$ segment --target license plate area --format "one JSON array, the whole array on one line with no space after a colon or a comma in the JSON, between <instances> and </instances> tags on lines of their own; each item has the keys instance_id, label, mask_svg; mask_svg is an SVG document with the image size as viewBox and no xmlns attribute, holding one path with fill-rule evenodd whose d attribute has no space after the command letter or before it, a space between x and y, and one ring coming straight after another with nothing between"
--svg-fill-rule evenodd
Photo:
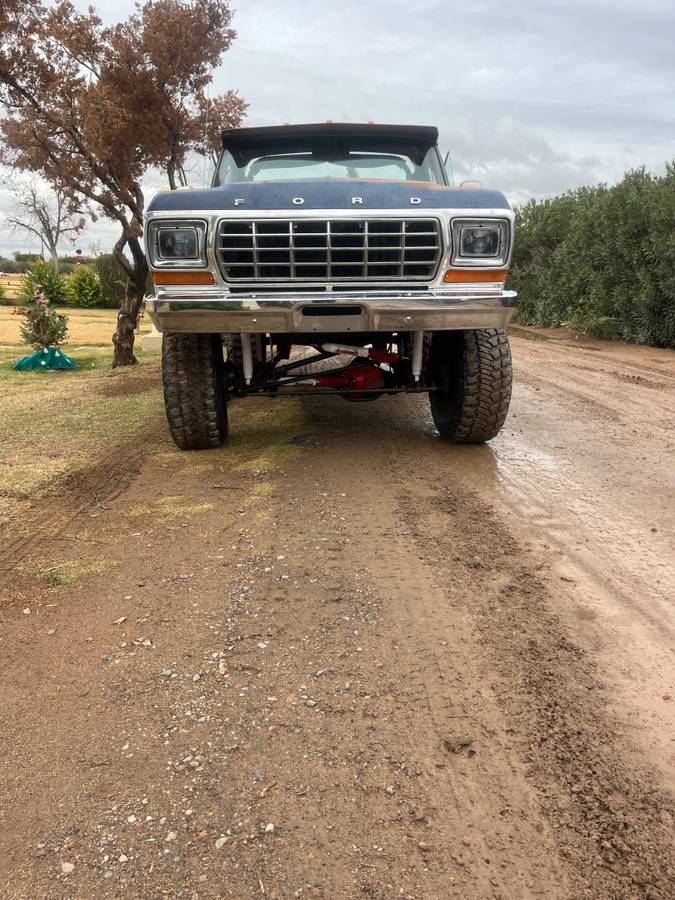
<instances>
[{"instance_id":1,"label":"license plate area","mask_svg":"<svg viewBox=\"0 0 675 900\"><path fill-rule=\"evenodd\" d=\"M357 305L313 305L304 306L300 311L302 323L302 328L317 332L352 331L360 331L365 330L365 325L362 307Z\"/></svg>"}]
</instances>

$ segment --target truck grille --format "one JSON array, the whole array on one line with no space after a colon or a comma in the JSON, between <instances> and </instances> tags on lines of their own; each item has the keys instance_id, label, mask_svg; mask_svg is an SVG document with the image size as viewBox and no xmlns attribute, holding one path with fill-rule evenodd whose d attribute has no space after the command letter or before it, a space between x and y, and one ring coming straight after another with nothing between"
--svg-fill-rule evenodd
<instances>
[{"instance_id":1,"label":"truck grille","mask_svg":"<svg viewBox=\"0 0 675 900\"><path fill-rule=\"evenodd\" d=\"M406 219L365 219L227 220L220 223L216 247L223 276L229 282L250 281L336 281L351 280L384 281L397 280L430 281L436 273L442 250L439 221L435 219L410 218Z\"/></svg>"}]
</instances>

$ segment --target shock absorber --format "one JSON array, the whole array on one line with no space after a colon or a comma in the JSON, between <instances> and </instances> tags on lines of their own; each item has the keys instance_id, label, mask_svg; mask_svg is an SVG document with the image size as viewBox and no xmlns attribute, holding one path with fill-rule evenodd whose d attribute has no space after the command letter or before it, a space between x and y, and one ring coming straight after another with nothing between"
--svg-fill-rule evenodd
<instances>
[{"instance_id":1,"label":"shock absorber","mask_svg":"<svg viewBox=\"0 0 675 900\"><path fill-rule=\"evenodd\" d=\"M253 376L253 361L251 341L251 334L245 333L241 333L242 363L244 381L247 386L251 384Z\"/></svg>"},{"instance_id":2,"label":"shock absorber","mask_svg":"<svg viewBox=\"0 0 675 900\"><path fill-rule=\"evenodd\" d=\"M419 383L422 370L422 366L424 343L424 331L415 331L413 334L412 361L412 374L414 383Z\"/></svg>"}]
</instances>

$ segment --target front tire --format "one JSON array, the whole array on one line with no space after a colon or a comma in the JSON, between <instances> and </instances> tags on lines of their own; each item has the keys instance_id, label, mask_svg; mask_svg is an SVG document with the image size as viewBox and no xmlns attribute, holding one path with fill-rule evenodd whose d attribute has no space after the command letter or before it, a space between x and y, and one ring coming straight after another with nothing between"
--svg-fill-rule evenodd
<instances>
[{"instance_id":1,"label":"front tire","mask_svg":"<svg viewBox=\"0 0 675 900\"><path fill-rule=\"evenodd\" d=\"M170 433L177 446L183 450L198 450L215 448L223 444L228 435L228 422L224 388L222 343L219 335L205 334L164 334L162 344L162 370L165 406Z\"/></svg>"},{"instance_id":2,"label":"front tire","mask_svg":"<svg viewBox=\"0 0 675 900\"><path fill-rule=\"evenodd\" d=\"M430 392L430 403L433 420L442 438L459 443L481 443L495 437L502 428L509 409L512 384L512 363L508 337L503 329L482 329L453 332L433 332L429 357L429 372L431 385L439 389Z\"/></svg>"}]
</instances>

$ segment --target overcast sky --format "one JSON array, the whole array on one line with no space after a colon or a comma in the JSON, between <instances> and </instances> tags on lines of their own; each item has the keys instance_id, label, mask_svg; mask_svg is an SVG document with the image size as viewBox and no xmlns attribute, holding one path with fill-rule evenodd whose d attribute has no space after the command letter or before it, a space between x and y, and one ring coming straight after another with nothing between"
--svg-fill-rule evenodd
<instances>
[{"instance_id":1,"label":"overcast sky","mask_svg":"<svg viewBox=\"0 0 675 900\"><path fill-rule=\"evenodd\" d=\"M213 93L237 87L250 104L248 125L333 121L435 124L440 128L442 150L449 150L458 180L472 178L504 191L514 205L533 197L552 196L578 185L618 180L626 169L643 165L655 172L663 171L665 160L675 157L675 2L668 0L512 0L511 4L492 0L344 0L238 0L234 23L239 36L214 78ZM82 243L108 249L117 235L114 224L102 222L88 228ZM94 4L106 22L123 18L133 9L133 0L104 0ZM26 238L9 233L0 221L0 253L27 247ZM9 208L9 194L0 190L0 215Z\"/></svg>"}]
</instances>

